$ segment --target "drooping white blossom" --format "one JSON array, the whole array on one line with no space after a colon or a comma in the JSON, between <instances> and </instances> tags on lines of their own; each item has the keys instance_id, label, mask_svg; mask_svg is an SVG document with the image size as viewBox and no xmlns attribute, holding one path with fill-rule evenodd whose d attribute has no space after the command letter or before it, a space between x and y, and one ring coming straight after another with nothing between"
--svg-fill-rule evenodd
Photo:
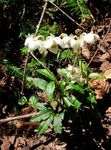
<instances>
[{"instance_id":1,"label":"drooping white blossom","mask_svg":"<svg viewBox=\"0 0 111 150\"><path fill-rule=\"evenodd\" d=\"M63 40L59 37L55 37L54 40L56 43L57 44L63 49L65 49L65 44Z\"/></svg>"},{"instance_id":2,"label":"drooping white blossom","mask_svg":"<svg viewBox=\"0 0 111 150\"><path fill-rule=\"evenodd\" d=\"M74 36L73 35L70 39L70 46L74 51L75 53L78 52L79 48L79 40L76 40Z\"/></svg>"},{"instance_id":3,"label":"drooping white blossom","mask_svg":"<svg viewBox=\"0 0 111 150\"><path fill-rule=\"evenodd\" d=\"M68 34L62 33L60 36L63 41L65 45L64 47L67 48L69 48L70 44L70 36L66 35Z\"/></svg>"},{"instance_id":4,"label":"drooping white blossom","mask_svg":"<svg viewBox=\"0 0 111 150\"><path fill-rule=\"evenodd\" d=\"M98 35L93 33L94 32L89 32L91 33L84 33L80 35L80 37L75 36L73 35L69 35L69 37L66 33L62 33L60 36L56 36L52 35L46 38L46 40L43 39L43 36L37 36L31 35L26 38L24 45L27 47L28 47L29 51L33 51L37 49L40 53L41 54L45 53L46 55L49 50L52 53L57 54L60 46L62 49L71 48L73 49L75 53L79 53L77 52L81 49L79 48L83 48L85 44L89 44L90 45L94 44L98 39L99 41L99 37Z\"/></svg>"},{"instance_id":5,"label":"drooping white blossom","mask_svg":"<svg viewBox=\"0 0 111 150\"><path fill-rule=\"evenodd\" d=\"M95 43L98 39L99 41L99 36L98 35L93 33L94 32L89 32L91 33L83 33L83 38L86 43L91 45Z\"/></svg>"},{"instance_id":6,"label":"drooping white blossom","mask_svg":"<svg viewBox=\"0 0 111 150\"><path fill-rule=\"evenodd\" d=\"M36 38L31 35L30 36L26 38L24 45L29 48L29 51L33 51L39 48L41 43L41 40L36 39Z\"/></svg>"},{"instance_id":7,"label":"drooping white blossom","mask_svg":"<svg viewBox=\"0 0 111 150\"><path fill-rule=\"evenodd\" d=\"M51 36L47 38L45 42L44 40L44 47L50 51L51 52L55 54L57 54L58 50L58 45L55 41L54 38L56 37Z\"/></svg>"}]
</instances>

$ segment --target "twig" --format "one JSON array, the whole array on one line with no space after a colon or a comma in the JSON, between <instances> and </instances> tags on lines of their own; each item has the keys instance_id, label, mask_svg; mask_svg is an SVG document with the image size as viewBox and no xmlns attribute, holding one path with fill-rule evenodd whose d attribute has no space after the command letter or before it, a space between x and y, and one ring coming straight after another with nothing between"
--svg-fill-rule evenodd
<instances>
[{"instance_id":1,"label":"twig","mask_svg":"<svg viewBox=\"0 0 111 150\"><path fill-rule=\"evenodd\" d=\"M36 35L40 27L44 14L47 7L48 0L44 0L45 3L44 6L40 19L36 27L36 31L35 33Z\"/></svg>"},{"instance_id":2,"label":"twig","mask_svg":"<svg viewBox=\"0 0 111 150\"><path fill-rule=\"evenodd\" d=\"M33 112L35 113L25 114L27 115L22 115L14 117L4 118L6 119L0 119L0 124L5 123L11 121L22 119L27 118L29 118L33 116L37 115L37 112Z\"/></svg>"},{"instance_id":3,"label":"twig","mask_svg":"<svg viewBox=\"0 0 111 150\"><path fill-rule=\"evenodd\" d=\"M100 41L97 49L92 57L89 62L88 65L89 66L95 57L98 52L100 48L100 47L103 43L106 38L106 37L110 30L111 24L111 20L109 26L109 27L106 34L103 39L102 42Z\"/></svg>"},{"instance_id":4,"label":"twig","mask_svg":"<svg viewBox=\"0 0 111 150\"><path fill-rule=\"evenodd\" d=\"M31 51L30 54L38 63L39 61L39 65L40 63L44 69L45 68L49 73L50 70L38 59Z\"/></svg>"},{"instance_id":5,"label":"twig","mask_svg":"<svg viewBox=\"0 0 111 150\"><path fill-rule=\"evenodd\" d=\"M86 29L83 27L76 21L65 12L55 4L53 2L49 1L48 2L50 3L54 6L60 11L73 22L85 31Z\"/></svg>"},{"instance_id":6,"label":"twig","mask_svg":"<svg viewBox=\"0 0 111 150\"><path fill-rule=\"evenodd\" d=\"M26 11L26 6L23 0L23 9L21 17L21 20L22 22Z\"/></svg>"},{"instance_id":7,"label":"twig","mask_svg":"<svg viewBox=\"0 0 111 150\"><path fill-rule=\"evenodd\" d=\"M27 66L29 55L29 53L28 53L25 60L25 64L23 74L22 84L21 91L21 95L23 95L24 87L25 78Z\"/></svg>"}]
</instances>

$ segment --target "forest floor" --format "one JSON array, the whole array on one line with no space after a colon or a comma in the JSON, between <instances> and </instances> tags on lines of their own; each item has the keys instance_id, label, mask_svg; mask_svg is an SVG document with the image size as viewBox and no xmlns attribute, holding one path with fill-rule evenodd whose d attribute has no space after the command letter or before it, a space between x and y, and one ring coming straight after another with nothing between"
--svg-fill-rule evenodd
<instances>
[{"instance_id":1,"label":"forest floor","mask_svg":"<svg viewBox=\"0 0 111 150\"><path fill-rule=\"evenodd\" d=\"M1 150L88 150L86 149L93 150L111 150L111 93L110 95L111 89L111 18L106 18L105 20L100 22L93 27L96 32L100 35L100 39L101 39L98 45L91 48L85 51L81 51L83 56L88 62L93 58L89 65L91 69L97 72L102 73L108 78L106 79L91 79L90 84L92 87L96 95L96 97L98 104L98 110L100 113L100 118L91 122L93 122L94 123L90 126L89 127L90 122L89 120L90 116L87 115L89 114L84 114L84 116L86 120L86 122L84 122L86 128L82 127L78 123L74 126L74 130L72 132L68 129L64 129L64 132L60 135L55 135L50 129L43 135L39 135L35 132L37 124L38 123L32 123L28 122L28 119L21 119L15 122L16 121L11 121L0 125L0 142ZM3 114L3 118L5 118L9 116L13 116L16 114L5 114L5 107L7 106L0 106L4 108L2 108ZM96 50L97 52L94 58L93 57ZM26 114L26 109L31 109L29 108L24 108ZM20 115L22 115L22 110ZM92 119L93 120L93 116Z\"/></svg>"}]
</instances>

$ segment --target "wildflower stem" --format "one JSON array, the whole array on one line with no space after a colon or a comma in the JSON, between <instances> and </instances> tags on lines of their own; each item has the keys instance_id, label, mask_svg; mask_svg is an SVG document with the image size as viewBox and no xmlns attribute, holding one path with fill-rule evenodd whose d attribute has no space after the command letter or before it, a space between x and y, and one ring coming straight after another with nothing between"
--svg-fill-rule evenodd
<instances>
[{"instance_id":1,"label":"wildflower stem","mask_svg":"<svg viewBox=\"0 0 111 150\"><path fill-rule=\"evenodd\" d=\"M41 64L43 68L47 70L49 73L53 75L52 72L47 68L49 67L47 67L34 55L31 51L30 54L38 63L39 61L39 64ZM57 85L58 83L58 81L56 80Z\"/></svg>"}]
</instances>

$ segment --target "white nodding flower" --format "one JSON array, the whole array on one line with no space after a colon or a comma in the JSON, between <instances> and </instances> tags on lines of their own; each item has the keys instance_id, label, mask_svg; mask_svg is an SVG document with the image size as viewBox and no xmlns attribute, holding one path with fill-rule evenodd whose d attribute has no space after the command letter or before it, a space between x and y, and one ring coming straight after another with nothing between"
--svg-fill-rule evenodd
<instances>
[{"instance_id":1,"label":"white nodding flower","mask_svg":"<svg viewBox=\"0 0 111 150\"><path fill-rule=\"evenodd\" d=\"M72 71L74 67L69 64L68 63L68 67L66 68L70 73Z\"/></svg>"},{"instance_id":2,"label":"white nodding flower","mask_svg":"<svg viewBox=\"0 0 111 150\"><path fill-rule=\"evenodd\" d=\"M54 40L56 43L57 44L63 49L65 49L65 44L63 40L59 37L55 37Z\"/></svg>"},{"instance_id":3,"label":"white nodding flower","mask_svg":"<svg viewBox=\"0 0 111 150\"><path fill-rule=\"evenodd\" d=\"M58 50L58 46L54 39L56 37L53 36L51 36L47 38L45 42L44 40L44 48L48 49L49 51L55 54L57 54Z\"/></svg>"},{"instance_id":4,"label":"white nodding flower","mask_svg":"<svg viewBox=\"0 0 111 150\"><path fill-rule=\"evenodd\" d=\"M76 40L75 37L71 37L70 40L70 47L76 52L74 53L78 52L79 48L79 40Z\"/></svg>"},{"instance_id":5,"label":"white nodding flower","mask_svg":"<svg viewBox=\"0 0 111 150\"><path fill-rule=\"evenodd\" d=\"M95 41L100 40L100 39L99 35L95 34L94 35Z\"/></svg>"},{"instance_id":6,"label":"white nodding flower","mask_svg":"<svg viewBox=\"0 0 111 150\"><path fill-rule=\"evenodd\" d=\"M30 35L30 36L26 38L24 45L28 47L30 51L33 51L39 48L41 43L41 40L37 40L37 38L32 35Z\"/></svg>"},{"instance_id":7,"label":"white nodding flower","mask_svg":"<svg viewBox=\"0 0 111 150\"><path fill-rule=\"evenodd\" d=\"M29 43L33 41L33 38L31 37L27 37L25 41L24 45L28 47Z\"/></svg>"},{"instance_id":8,"label":"white nodding flower","mask_svg":"<svg viewBox=\"0 0 111 150\"><path fill-rule=\"evenodd\" d=\"M48 51L47 50L41 42L41 45L38 50L39 50L39 53L44 55L45 57L47 55Z\"/></svg>"},{"instance_id":9,"label":"white nodding flower","mask_svg":"<svg viewBox=\"0 0 111 150\"><path fill-rule=\"evenodd\" d=\"M81 73L80 72L80 70L78 68L74 67L73 66L69 64L67 68L66 68L69 73L73 75Z\"/></svg>"},{"instance_id":10,"label":"white nodding flower","mask_svg":"<svg viewBox=\"0 0 111 150\"><path fill-rule=\"evenodd\" d=\"M86 43L91 45L95 43L95 41L99 40L99 36L98 35L93 33L94 32L89 32L91 33L86 34L88 33L83 33L83 36L84 40Z\"/></svg>"},{"instance_id":11,"label":"white nodding flower","mask_svg":"<svg viewBox=\"0 0 111 150\"><path fill-rule=\"evenodd\" d=\"M84 34L80 35L79 40L79 44L80 48L83 48L85 44L84 38L83 35Z\"/></svg>"},{"instance_id":12,"label":"white nodding flower","mask_svg":"<svg viewBox=\"0 0 111 150\"><path fill-rule=\"evenodd\" d=\"M58 52L58 45L56 45L48 49L49 51L55 54L59 53Z\"/></svg>"},{"instance_id":13,"label":"white nodding flower","mask_svg":"<svg viewBox=\"0 0 111 150\"><path fill-rule=\"evenodd\" d=\"M54 44L54 42L53 38L49 38L45 41L44 42L44 47L47 49L51 48Z\"/></svg>"},{"instance_id":14,"label":"white nodding flower","mask_svg":"<svg viewBox=\"0 0 111 150\"><path fill-rule=\"evenodd\" d=\"M63 32L60 36L63 41L65 44L65 48L69 48L70 41L70 37L66 34L64 33Z\"/></svg>"},{"instance_id":15,"label":"white nodding flower","mask_svg":"<svg viewBox=\"0 0 111 150\"><path fill-rule=\"evenodd\" d=\"M38 42L33 40L34 41L29 42L29 43L28 47L30 51L33 51L39 48L39 43Z\"/></svg>"},{"instance_id":16,"label":"white nodding flower","mask_svg":"<svg viewBox=\"0 0 111 150\"><path fill-rule=\"evenodd\" d=\"M82 82L81 73L80 69L76 67L73 67L73 66L69 64L67 68L66 69L68 73L67 72L67 76L71 81L72 83L77 82Z\"/></svg>"}]
</instances>

